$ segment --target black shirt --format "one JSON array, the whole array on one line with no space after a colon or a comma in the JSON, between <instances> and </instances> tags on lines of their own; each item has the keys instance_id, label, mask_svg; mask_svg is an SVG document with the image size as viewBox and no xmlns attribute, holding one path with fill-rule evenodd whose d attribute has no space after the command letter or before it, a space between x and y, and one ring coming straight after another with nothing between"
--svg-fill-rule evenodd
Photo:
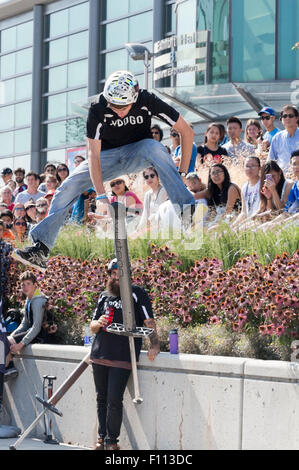
<instances>
[{"instance_id":1,"label":"black shirt","mask_svg":"<svg viewBox=\"0 0 299 470\"><path fill-rule=\"evenodd\" d=\"M223 155L228 156L227 150L224 148L220 146L219 146L217 150L211 150L205 145L201 146L200 145L197 149L197 153L201 155L201 162L202 164L205 160L206 155L211 154L215 163L221 163Z\"/></svg>"},{"instance_id":2,"label":"black shirt","mask_svg":"<svg viewBox=\"0 0 299 470\"><path fill-rule=\"evenodd\" d=\"M130 355L129 341L127 336L110 333L101 328L96 335L91 347L91 359L106 359L114 361L124 361L131 362ZM116 297L111 295L106 291L99 296L98 304L94 312L92 320L96 320L107 313L109 308L114 309L112 323L118 323L123 324L122 305L120 297ZM151 302L145 290L139 286L133 285L132 289L135 311L136 326L143 326L146 319L153 318L153 314ZM136 358L138 361L142 343L142 338L134 338L135 346Z\"/></svg>"},{"instance_id":3,"label":"black shirt","mask_svg":"<svg viewBox=\"0 0 299 470\"><path fill-rule=\"evenodd\" d=\"M115 148L142 140L148 138L152 138L151 129L151 122L152 116L158 117L171 126L174 126L179 117L179 113L173 108L157 97L156 95L145 90L140 90L138 96L136 103L133 104L131 110L124 118L120 118L111 108L107 107L107 102L102 93L98 95L96 102L92 103L89 109L87 121L87 137L93 139L102 141L102 149L105 150Z\"/></svg>"}]
</instances>

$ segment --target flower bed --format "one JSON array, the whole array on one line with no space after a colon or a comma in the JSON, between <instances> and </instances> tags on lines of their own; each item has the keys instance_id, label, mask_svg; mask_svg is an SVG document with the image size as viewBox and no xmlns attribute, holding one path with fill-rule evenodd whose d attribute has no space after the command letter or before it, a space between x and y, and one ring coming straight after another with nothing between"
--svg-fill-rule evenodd
<instances>
[{"instance_id":1,"label":"flower bed","mask_svg":"<svg viewBox=\"0 0 299 470\"><path fill-rule=\"evenodd\" d=\"M277 254L270 264L262 265L255 253L239 259L229 270L224 270L222 261L217 258L196 260L187 270L179 255L173 252L166 246L162 247L150 245L151 256L144 259L138 258L132 261L132 277L134 282L146 288L152 300L155 313L162 330L176 324L184 334L189 331L191 336L196 330L198 335L209 328L217 333L220 342L225 337L223 328L232 335L249 334L260 338L267 337L286 345L299 338L298 316L299 306L299 281L298 270L299 252ZM106 268L107 260L97 259L81 261L64 256L53 256L49 262L49 267L44 276L37 272L41 289L49 298L59 325L59 335L57 341L67 344L82 344L82 325L91 318L99 293L104 290L107 279ZM22 265L13 264L10 274L10 306L23 305L18 278L25 269ZM168 347L165 339L164 351Z\"/></svg>"}]
</instances>

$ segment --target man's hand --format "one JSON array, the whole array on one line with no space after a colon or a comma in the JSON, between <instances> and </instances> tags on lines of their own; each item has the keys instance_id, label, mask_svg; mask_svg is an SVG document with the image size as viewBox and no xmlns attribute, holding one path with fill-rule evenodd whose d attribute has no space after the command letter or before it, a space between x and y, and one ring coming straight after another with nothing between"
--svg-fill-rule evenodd
<instances>
[{"instance_id":1,"label":"man's hand","mask_svg":"<svg viewBox=\"0 0 299 470\"><path fill-rule=\"evenodd\" d=\"M10 350L11 352L15 354L20 353L24 346L25 348L25 345L21 342L19 343L18 344L16 343L11 345Z\"/></svg>"},{"instance_id":2,"label":"man's hand","mask_svg":"<svg viewBox=\"0 0 299 470\"><path fill-rule=\"evenodd\" d=\"M144 320L144 324L147 328L151 328L155 331L149 336L150 342L150 347L147 353L147 355L150 361L154 361L155 357L159 354L160 350L160 344L156 328L156 324L154 319L152 318L148 318L150 319Z\"/></svg>"},{"instance_id":3,"label":"man's hand","mask_svg":"<svg viewBox=\"0 0 299 470\"><path fill-rule=\"evenodd\" d=\"M154 361L156 357L159 353L160 352L160 348L158 347L152 347L147 351L147 355L150 361Z\"/></svg>"}]
</instances>

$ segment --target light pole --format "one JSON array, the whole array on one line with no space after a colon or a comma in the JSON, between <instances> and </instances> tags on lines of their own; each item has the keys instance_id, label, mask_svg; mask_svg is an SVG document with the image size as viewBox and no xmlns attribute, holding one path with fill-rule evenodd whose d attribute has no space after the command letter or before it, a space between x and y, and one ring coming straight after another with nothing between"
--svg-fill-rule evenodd
<instances>
[{"instance_id":1,"label":"light pole","mask_svg":"<svg viewBox=\"0 0 299 470\"><path fill-rule=\"evenodd\" d=\"M148 49L147 47L140 43L126 43L125 46L130 56L133 60L143 60L144 62L144 89L148 89L148 76L150 64L150 61L152 57L152 55Z\"/></svg>"}]
</instances>

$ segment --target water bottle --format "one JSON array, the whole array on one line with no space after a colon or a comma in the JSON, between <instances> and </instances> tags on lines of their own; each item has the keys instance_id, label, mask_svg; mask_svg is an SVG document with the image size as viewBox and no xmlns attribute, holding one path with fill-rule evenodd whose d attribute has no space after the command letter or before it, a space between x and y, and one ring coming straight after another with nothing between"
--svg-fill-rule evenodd
<instances>
[{"instance_id":1,"label":"water bottle","mask_svg":"<svg viewBox=\"0 0 299 470\"><path fill-rule=\"evenodd\" d=\"M84 327L84 346L91 346L92 342L92 334L91 332L88 324L85 324Z\"/></svg>"},{"instance_id":2,"label":"water bottle","mask_svg":"<svg viewBox=\"0 0 299 470\"><path fill-rule=\"evenodd\" d=\"M108 323L101 329L106 330L109 325L112 324L114 313L114 307L108 306L107 306L105 315L108 321Z\"/></svg>"},{"instance_id":3,"label":"water bottle","mask_svg":"<svg viewBox=\"0 0 299 470\"><path fill-rule=\"evenodd\" d=\"M169 333L170 351L171 354L178 354L178 330L176 329L172 329Z\"/></svg>"}]
</instances>

